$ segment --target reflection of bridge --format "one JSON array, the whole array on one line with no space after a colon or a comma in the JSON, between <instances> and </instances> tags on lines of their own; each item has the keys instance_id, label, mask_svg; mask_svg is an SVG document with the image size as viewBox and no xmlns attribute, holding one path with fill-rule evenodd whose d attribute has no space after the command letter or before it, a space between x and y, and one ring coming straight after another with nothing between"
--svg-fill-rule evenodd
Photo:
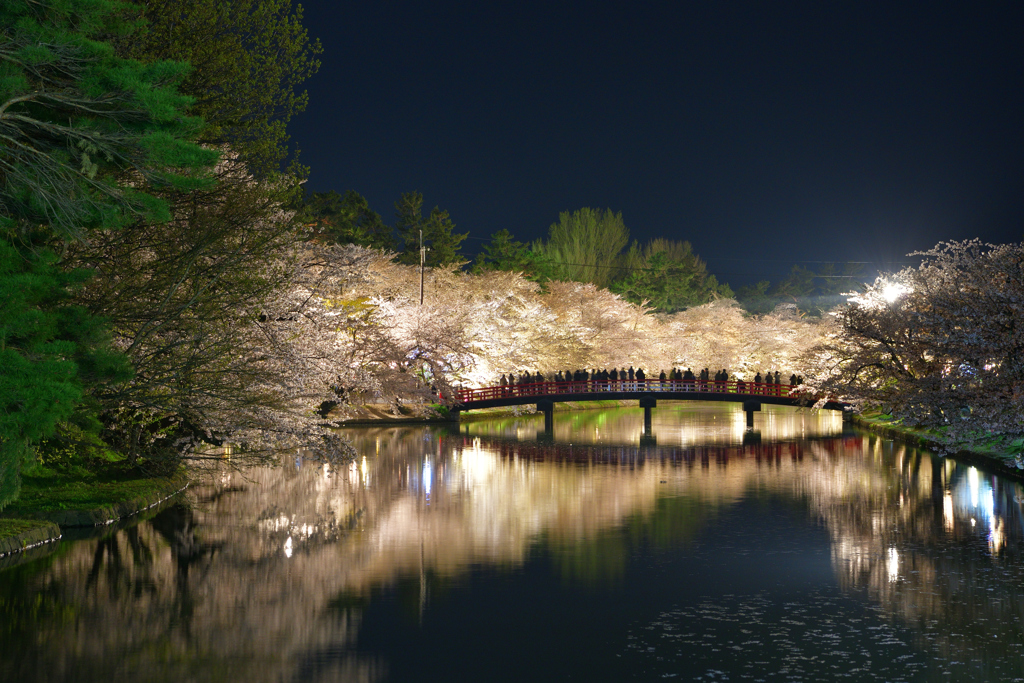
<instances>
[{"instance_id":1,"label":"reflection of bridge","mask_svg":"<svg viewBox=\"0 0 1024 683\"><path fill-rule=\"evenodd\" d=\"M809 393L793 391L791 385L747 382L740 380L717 381L711 380L672 380L646 379L642 380L597 380L573 382L544 382L459 390L454 410L461 411L485 408L533 404L545 417L545 431L550 432L553 425L553 410L555 402L570 402L620 400L637 400L644 411L644 433L650 435L651 412L658 400L687 401L725 401L742 403L747 416L747 427L753 427L753 413L759 411L762 403L799 407L816 404L818 397ZM837 401L827 401L823 407L832 410L843 410L847 405Z\"/></svg>"},{"instance_id":2,"label":"reflection of bridge","mask_svg":"<svg viewBox=\"0 0 1024 683\"><path fill-rule=\"evenodd\" d=\"M669 462L674 464L715 463L726 464L732 459L751 458L757 462L780 463L784 457L796 462L802 461L812 442L829 454L848 448L862 449L863 436L846 433L842 434L816 435L766 442L755 440L741 444L721 445L666 446L622 444L536 443L514 438L462 435L462 448L477 447L494 452L504 459L516 458L536 462L570 462L618 465L637 465L649 461Z\"/></svg>"}]
</instances>

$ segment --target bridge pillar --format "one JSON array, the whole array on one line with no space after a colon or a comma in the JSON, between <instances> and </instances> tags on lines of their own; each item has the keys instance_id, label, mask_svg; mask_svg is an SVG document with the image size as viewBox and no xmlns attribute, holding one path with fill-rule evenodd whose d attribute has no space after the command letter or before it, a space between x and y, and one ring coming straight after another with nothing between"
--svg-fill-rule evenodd
<instances>
[{"instance_id":1,"label":"bridge pillar","mask_svg":"<svg viewBox=\"0 0 1024 683\"><path fill-rule=\"evenodd\" d=\"M538 412L543 412L544 416L544 430L546 434L551 435L553 434L553 414L554 402L551 400L541 400L537 402L536 407Z\"/></svg>"},{"instance_id":2,"label":"bridge pillar","mask_svg":"<svg viewBox=\"0 0 1024 683\"><path fill-rule=\"evenodd\" d=\"M746 413L746 425L748 429L752 429L754 425L754 420L753 413L761 411L761 404L757 401L744 401L743 408Z\"/></svg>"},{"instance_id":3,"label":"bridge pillar","mask_svg":"<svg viewBox=\"0 0 1024 683\"><path fill-rule=\"evenodd\" d=\"M639 399L639 406L644 409L644 435L648 436L652 436L652 408L656 407L656 398L645 397Z\"/></svg>"}]
</instances>

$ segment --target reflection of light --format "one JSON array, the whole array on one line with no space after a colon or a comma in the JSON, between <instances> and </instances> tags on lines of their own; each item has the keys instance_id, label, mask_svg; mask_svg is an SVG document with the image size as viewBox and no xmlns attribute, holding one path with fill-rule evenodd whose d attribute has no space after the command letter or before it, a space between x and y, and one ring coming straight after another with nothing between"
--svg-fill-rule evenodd
<instances>
[{"instance_id":1,"label":"reflection of light","mask_svg":"<svg viewBox=\"0 0 1024 683\"><path fill-rule=\"evenodd\" d=\"M361 481L364 486L368 485L368 469L366 457L364 456L362 459L360 468L361 474Z\"/></svg>"},{"instance_id":2,"label":"reflection of light","mask_svg":"<svg viewBox=\"0 0 1024 683\"><path fill-rule=\"evenodd\" d=\"M897 550L893 547L889 548L888 567L888 578L890 582L894 582L898 579L899 561Z\"/></svg>"},{"instance_id":3,"label":"reflection of light","mask_svg":"<svg viewBox=\"0 0 1024 683\"><path fill-rule=\"evenodd\" d=\"M479 442L474 440L474 448L470 450L463 450L461 459L462 479L467 489L472 489L482 484L491 477L498 465L498 455L490 450L479 448Z\"/></svg>"},{"instance_id":4,"label":"reflection of light","mask_svg":"<svg viewBox=\"0 0 1024 683\"><path fill-rule=\"evenodd\" d=\"M1001 518L997 520L990 520L990 526L989 545L990 551L994 554L999 554L1005 544L1005 535L1003 525L1003 521Z\"/></svg>"},{"instance_id":5,"label":"reflection of light","mask_svg":"<svg viewBox=\"0 0 1024 683\"><path fill-rule=\"evenodd\" d=\"M429 499L431 493L432 479L432 469L429 460L425 460L423 465L422 480L426 497Z\"/></svg>"},{"instance_id":6,"label":"reflection of light","mask_svg":"<svg viewBox=\"0 0 1024 683\"><path fill-rule=\"evenodd\" d=\"M978 503L979 484L978 471L972 466L968 471L968 479L971 498L971 507L977 507Z\"/></svg>"},{"instance_id":7,"label":"reflection of light","mask_svg":"<svg viewBox=\"0 0 1024 683\"><path fill-rule=\"evenodd\" d=\"M285 554L289 559L292 555L292 545L293 541L291 536L289 536L286 541L284 545L284 551Z\"/></svg>"},{"instance_id":8,"label":"reflection of light","mask_svg":"<svg viewBox=\"0 0 1024 683\"><path fill-rule=\"evenodd\" d=\"M952 531L954 527L954 515L952 494L948 492L944 495L943 502L943 510L944 526L947 531Z\"/></svg>"}]
</instances>

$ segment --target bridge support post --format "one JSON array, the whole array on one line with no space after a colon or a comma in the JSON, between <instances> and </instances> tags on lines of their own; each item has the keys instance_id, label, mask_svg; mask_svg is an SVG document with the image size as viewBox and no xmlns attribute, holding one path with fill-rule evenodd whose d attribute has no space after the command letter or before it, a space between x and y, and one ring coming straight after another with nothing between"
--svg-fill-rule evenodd
<instances>
[{"instance_id":1,"label":"bridge support post","mask_svg":"<svg viewBox=\"0 0 1024 683\"><path fill-rule=\"evenodd\" d=\"M544 431L549 436L553 435L553 414L554 402L551 400L542 400L537 402L536 407L538 412L543 412L544 416Z\"/></svg>"},{"instance_id":2,"label":"bridge support post","mask_svg":"<svg viewBox=\"0 0 1024 683\"><path fill-rule=\"evenodd\" d=\"M757 401L744 401L743 408L746 414L746 427L751 430L754 426L754 418L753 413L761 411L761 404Z\"/></svg>"},{"instance_id":3,"label":"bridge support post","mask_svg":"<svg viewBox=\"0 0 1024 683\"><path fill-rule=\"evenodd\" d=\"M643 435L650 437L652 434L652 408L656 407L656 399L654 398L644 397L639 399L639 406L644 409L644 426Z\"/></svg>"}]
</instances>

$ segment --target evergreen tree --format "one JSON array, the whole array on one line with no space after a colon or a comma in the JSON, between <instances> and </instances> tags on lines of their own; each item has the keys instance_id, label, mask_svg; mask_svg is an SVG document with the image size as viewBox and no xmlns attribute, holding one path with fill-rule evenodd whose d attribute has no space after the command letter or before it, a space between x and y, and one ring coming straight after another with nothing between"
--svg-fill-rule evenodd
<instances>
[{"instance_id":1,"label":"evergreen tree","mask_svg":"<svg viewBox=\"0 0 1024 683\"><path fill-rule=\"evenodd\" d=\"M416 265L420 264L420 231L422 230L422 243L427 249L425 263L428 267L445 266L460 262L463 258L459 251L459 247L469 234L459 234L454 232L455 226L446 210L435 207L425 219L422 214L423 197L420 192L409 192L401 195L395 206L397 216L396 227L398 237L402 244L402 251L397 258L398 263Z\"/></svg>"},{"instance_id":2,"label":"evergreen tree","mask_svg":"<svg viewBox=\"0 0 1024 683\"><path fill-rule=\"evenodd\" d=\"M82 420L85 427L94 427L79 409L86 398L85 387L127 379L132 372L126 358L110 348L108 335L102 320L90 315L84 308L69 303L69 290L80 285L89 275L87 271L66 272L55 265L57 258L51 251L20 248L3 239L0 243L0 509L18 494L20 467L30 458L32 444L52 435L60 421Z\"/></svg>"},{"instance_id":3,"label":"evergreen tree","mask_svg":"<svg viewBox=\"0 0 1024 683\"><path fill-rule=\"evenodd\" d=\"M299 219L316 235L339 244L354 244L392 252L395 247L391 228L385 224L379 214L371 209L366 199L356 192L349 189L343 197L334 190L326 192L314 192L306 195L299 209Z\"/></svg>"},{"instance_id":4,"label":"evergreen tree","mask_svg":"<svg viewBox=\"0 0 1024 683\"><path fill-rule=\"evenodd\" d=\"M129 15L141 17L146 23L145 30L117 42L120 53L143 61L174 60L191 64L179 85L180 91L194 98L190 111L207 122L199 141L216 146L227 146L242 158L250 172L260 179L276 173L288 153L286 126L291 118L305 109L309 97L299 86L318 70L321 47L317 40L310 40L302 22L302 6L292 7L292 0L134 0Z\"/></svg>"},{"instance_id":5,"label":"evergreen tree","mask_svg":"<svg viewBox=\"0 0 1024 683\"><path fill-rule=\"evenodd\" d=\"M491 241L485 244L472 270L476 273L496 271L519 272L532 281L543 283L553 278L556 270L544 252L532 249L527 245L515 239L508 230L503 229L491 235Z\"/></svg>"},{"instance_id":6,"label":"evergreen tree","mask_svg":"<svg viewBox=\"0 0 1024 683\"><path fill-rule=\"evenodd\" d=\"M622 250L629 244L629 232L624 223L621 214L606 210L584 208L573 212L564 212L559 215L559 222L551 225L548 242L535 244L535 251L541 251L548 257L554 269L554 279L591 283L605 288L614 280L621 268L620 258Z\"/></svg>"},{"instance_id":7,"label":"evergreen tree","mask_svg":"<svg viewBox=\"0 0 1024 683\"><path fill-rule=\"evenodd\" d=\"M687 242L654 239L641 249L635 242L626 257L627 275L609 288L635 303L646 301L649 306L661 312L670 313L706 303L717 298L732 298L732 292L728 285L719 284L715 276L707 273L705 263L692 252L692 246Z\"/></svg>"},{"instance_id":8,"label":"evergreen tree","mask_svg":"<svg viewBox=\"0 0 1024 683\"><path fill-rule=\"evenodd\" d=\"M189 101L167 85L182 75L184 65L168 62L141 63L116 56L104 39L130 29L116 14L122 5L100 0L68 0L52 4L11 2L0 6L0 162L0 319L2 323L0 374L4 405L0 439L0 505L7 503L16 488L19 470L33 443L50 434L60 421L73 419L93 387L127 376L126 364L105 344L102 321L69 301L71 288L85 279L84 273L56 266L51 246L66 247L90 232L119 228L132 219L166 220L171 214L163 193L209 186L205 170L218 156L190 142L202 123L181 113Z\"/></svg>"},{"instance_id":9,"label":"evergreen tree","mask_svg":"<svg viewBox=\"0 0 1024 683\"><path fill-rule=\"evenodd\" d=\"M181 115L189 100L166 85L183 75L184 64L158 61L147 65L117 57L101 37L124 29L112 12L119 5L101 0L69 0L56 4L10 2L0 7L0 227L25 235L43 225L46 233L60 239L77 239L91 229L116 227L135 215L163 221L169 216L167 204L152 193L161 188L187 189L208 184L203 174L188 171L208 167L218 156L189 142L201 129L201 120Z\"/></svg>"}]
</instances>

